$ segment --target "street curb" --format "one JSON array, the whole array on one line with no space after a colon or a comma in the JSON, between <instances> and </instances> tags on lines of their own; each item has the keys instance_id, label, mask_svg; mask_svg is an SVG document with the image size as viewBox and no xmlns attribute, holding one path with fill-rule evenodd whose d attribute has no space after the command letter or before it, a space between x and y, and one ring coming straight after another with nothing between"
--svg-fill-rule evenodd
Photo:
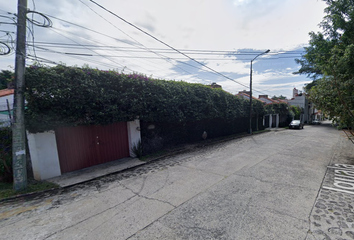
<instances>
[{"instance_id":1,"label":"street curb","mask_svg":"<svg viewBox=\"0 0 354 240\"><path fill-rule=\"evenodd\" d=\"M70 185L65 186L63 187L53 188L37 192L33 192L22 194L16 195L8 198L0 199L0 203L9 202L17 200L21 198L33 198L50 193L64 191L69 188L82 184L97 180L101 178L119 173L121 173L132 170L145 165L158 161L164 158L174 156L182 153L186 153L193 150L191 149L180 149L161 156L159 156L146 162L142 161L143 163L139 165L131 167L114 172L101 176ZM286 130L287 129L281 129L277 130L266 130L252 133L252 135L245 133L238 135L234 135L230 137L225 137L224 139L216 140L212 140L209 142L197 143L195 147L199 149L204 147L222 143L236 139L244 138L246 137L250 137L254 135L261 135L259 134L274 132Z\"/></svg>"}]
</instances>

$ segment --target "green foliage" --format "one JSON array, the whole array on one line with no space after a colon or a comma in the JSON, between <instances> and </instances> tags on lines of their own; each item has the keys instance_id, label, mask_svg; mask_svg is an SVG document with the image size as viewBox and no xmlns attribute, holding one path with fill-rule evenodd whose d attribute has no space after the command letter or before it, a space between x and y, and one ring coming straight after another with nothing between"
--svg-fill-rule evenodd
<instances>
[{"instance_id":1,"label":"green foliage","mask_svg":"<svg viewBox=\"0 0 354 240\"><path fill-rule=\"evenodd\" d=\"M14 77L14 73L8 70L1 70L0 75L0 89L6 89L8 85L8 84L12 82Z\"/></svg>"},{"instance_id":2,"label":"green foliage","mask_svg":"<svg viewBox=\"0 0 354 240\"><path fill-rule=\"evenodd\" d=\"M11 182L12 180L12 133L11 128L0 128L0 182Z\"/></svg>"},{"instance_id":3,"label":"green foliage","mask_svg":"<svg viewBox=\"0 0 354 240\"><path fill-rule=\"evenodd\" d=\"M248 102L220 89L215 89L199 84L194 84L178 81L169 81L153 79L139 74L125 74L112 71L102 71L90 68L66 67L60 65L55 67L33 66L26 69L26 98L27 102L26 123L30 132L39 132L54 129L58 126L69 126L93 124L99 125L122 121L133 121L138 115L140 120L151 122L163 122L176 123L218 118L233 119L248 116L249 109ZM253 111L258 114L264 114L263 105L255 101Z\"/></svg>"},{"instance_id":4,"label":"green foliage","mask_svg":"<svg viewBox=\"0 0 354 240\"><path fill-rule=\"evenodd\" d=\"M134 144L132 148L132 152L134 153L136 157L140 159L142 157L143 153L143 148L140 140L135 144Z\"/></svg>"},{"instance_id":5,"label":"green foliage","mask_svg":"<svg viewBox=\"0 0 354 240\"><path fill-rule=\"evenodd\" d=\"M305 48L306 53L302 59L297 61L301 66L300 70L296 73L302 74L306 74L316 80L305 87L311 101L315 103L316 107L333 118L340 118L343 123L352 127L354 123L354 100L352 96L354 95L354 70L353 66L354 62L354 4L353 0L341 0L335 1L329 0L325 0L328 6L325 10L326 15L320 25L323 31L319 33L310 33L310 46Z\"/></svg>"},{"instance_id":6,"label":"green foliage","mask_svg":"<svg viewBox=\"0 0 354 240\"><path fill-rule=\"evenodd\" d=\"M0 181L0 200L13 197L22 194L27 194L35 192L40 192L52 189L58 188L60 187L56 184L50 182L44 181L31 181L28 185L26 189L21 191L15 191L13 188L13 184L11 183L1 183Z\"/></svg>"},{"instance_id":7,"label":"green foliage","mask_svg":"<svg viewBox=\"0 0 354 240\"><path fill-rule=\"evenodd\" d=\"M278 97L274 95L271 99L275 100L282 99L280 100L288 99L286 97L282 95L278 96Z\"/></svg>"},{"instance_id":8,"label":"green foliage","mask_svg":"<svg viewBox=\"0 0 354 240\"><path fill-rule=\"evenodd\" d=\"M277 104L269 104L265 106L266 114L274 114L285 115L289 114L289 108L288 104L284 103L281 103Z\"/></svg>"},{"instance_id":9,"label":"green foliage","mask_svg":"<svg viewBox=\"0 0 354 240\"><path fill-rule=\"evenodd\" d=\"M290 113L293 117L295 119L299 120L301 115L302 109L301 107L297 106L290 106L290 109L291 113Z\"/></svg>"}]
</instances>

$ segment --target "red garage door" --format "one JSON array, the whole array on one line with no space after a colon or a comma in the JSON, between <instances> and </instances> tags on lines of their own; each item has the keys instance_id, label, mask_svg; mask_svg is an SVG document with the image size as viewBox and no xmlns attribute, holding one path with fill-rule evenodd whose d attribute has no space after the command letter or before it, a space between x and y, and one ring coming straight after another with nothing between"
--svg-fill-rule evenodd
<instances>
[{"instance_id":1,"label":"red garage door","mask_svg":"<svg viewBox=\"0 0 354 240\"><path fill-rule=\"evenodd\" d=\"M127 129L127 122L121 122L103 126L88 126L66 127L59 128L55 131L61 171L63 173L73 171L111 161L127 157L129 156L129 149Z\"/></svg>"}]
</instances>

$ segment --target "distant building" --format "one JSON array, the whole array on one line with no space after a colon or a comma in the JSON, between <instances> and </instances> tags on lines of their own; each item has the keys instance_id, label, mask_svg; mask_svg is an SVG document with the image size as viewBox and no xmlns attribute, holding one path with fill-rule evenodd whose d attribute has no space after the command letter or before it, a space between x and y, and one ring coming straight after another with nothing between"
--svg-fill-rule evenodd
<instances>
[{"instance_id":1,"label":"distant building","mask_svg":"<svg viewBox=\"0 0 354 240\"><path fill-rule=\"evenodd\" d=\"M241 91L237 94L236 95L236 96L249 100L250 98L249 91ZM260 101L265 104L267 103L265 102L264 101L253 96L252 95L252 99L255 100Z\"/></svg>"},{"instance_id":2,"label":"distant building","mask_svg":"<svg viewBox=\"0 0 354 240\"><path fill-rule=\"evenodd\" d=\"M280 103L280 101L276 100L274 100L268 97L268 95L259 95L259 98L257 98L263 101L267 104Z\"/></svg>"},{"instance_id":3,"label":"distant building","mask_svg":"<svg viewBox=\"0 0 354 240\"><path fill-rule=\"evenodd\" d=\"M14 89L4 89L0 90L0 127L7 127L11 125L11 123L10 114L13 107L14 93ZM10 109L10 113L9 111Z\"/></svg>"},{"instance_id":4,"label":"distant building","mask_svg":"<svg viewBox=\"0 0 354 240\"><path fill-rule=\"evenodd\" d=\"M302 91L297 90L299 89L294 88L293 91L293 96L291 100L288 100L289 105L294 106L299 106L302 110L302 114L300 115L300 119L302 123L308 123L312 122L313 118L314 110L315 110L313 104L307 99L306 94L302 93Z\"/></svg>"}]
</instances>

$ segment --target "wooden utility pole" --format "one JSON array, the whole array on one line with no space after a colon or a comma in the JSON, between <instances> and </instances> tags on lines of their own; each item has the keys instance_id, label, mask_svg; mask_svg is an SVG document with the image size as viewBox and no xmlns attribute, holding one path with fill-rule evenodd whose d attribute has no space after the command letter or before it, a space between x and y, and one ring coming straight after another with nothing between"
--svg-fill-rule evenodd
<instances>
[{"instance_id":1,"label":"wooden utility pole","mask_svg":"<svg viewBox=\"0 0 354 240\"><path fill-rule=\"evenodd\" d=\"M12 148L13 152L12 154L13 158L13 179L14 183L13 186L15 191L24 190L27 186L26 152L26 139L24 119L24 108L25 104L24 100L25 78L26 43L26 28L27 0L18 0L17 27L16 52L15 65L15 89L14 94L13 117L13 121L12 134L13 138L12 142L13 144Z\"/></svg>"}]
</instances>

